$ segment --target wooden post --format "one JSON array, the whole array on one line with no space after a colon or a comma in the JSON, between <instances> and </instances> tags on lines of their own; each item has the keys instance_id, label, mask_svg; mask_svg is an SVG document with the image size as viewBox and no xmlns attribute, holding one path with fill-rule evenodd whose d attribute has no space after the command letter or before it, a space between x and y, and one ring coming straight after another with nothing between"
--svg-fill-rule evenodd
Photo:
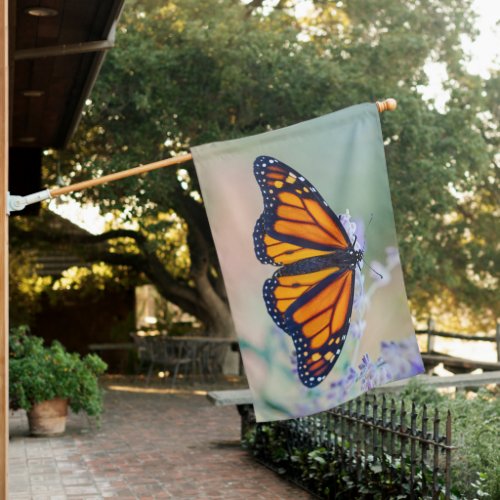
<instances>
[{"instance_id":1,"label":"wooden post","mask_svg":"<svg viewBox=\"0 0 500 500\"><path fill-rule=\"evenodd\" d=\"M435 325L434 321L431 316L430 318L429 316L428 324L428 328L427 347L427 353L432 353L434 350L435 338L433 334L433 332L435 329Z\"/></svg>"},{"instance_id":2,"label":"wooden post","mask_svg":"<svg viewBox=\"0 0 500 500\"><path fill-rule=\"evenodd\" d=\"M9 79L8 48L8 0L0 0L0 399L0 499L6 499L8 490L8 374L8 248L8 220L6 210L6 199L8 186L9 116L9 98L8 83Z\"/></svg>"},{"instance_id":3,"label":"wooden post","mask_svg":"<svg viewBox=\"0 0 500 500\"><path fill-rule=\"evenodd\" d=\"M496 327L496 341L497 355L497 359L499 363L500 361L500 322L497 322Z\"/></svg>"}]
</instances>

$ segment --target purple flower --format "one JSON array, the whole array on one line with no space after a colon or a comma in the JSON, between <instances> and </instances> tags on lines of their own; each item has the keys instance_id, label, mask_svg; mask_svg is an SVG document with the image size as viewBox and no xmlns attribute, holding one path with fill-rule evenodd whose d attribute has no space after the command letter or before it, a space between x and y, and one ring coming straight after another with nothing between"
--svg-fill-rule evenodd
<instances>
[{"instance_id":1,"label":"purple flower","mask_svg":"<svg viewBox=\"0 0 500 500\"><path fill-rule=\"evenodd\" d=\"M347 233L349 237L349 239L354 239L355 230L357 225L353 222L351 222L351 217L349 211L350 210L346 210L346 213L342 214L339 215L339 219Z\"/></svg>"},{"instance_id":2,"label":"purple flower","mask_svg":"<svg viewBox=\"0 0 500 500\"><path fill-rule=\"evenodd\" d=\"M365 240L364 237L364 224L362 220L353 221L348 209L345 214L340 214L339 219L345 229L350 241L352 242L356 250L364 249ZM362 261L360 264L362 265Z\"/></svg>"},{"instance_id":3,"label":"purple flower","mask_svg":"<svg viewBox=\"0 0 500 500\"><path fill-rule=\"evenodd\" d=\"M327 398L334 400L336 404L342 402L346 400L350 391L350 390L357 380L357 372L353 367L349 367L348 373L344 377L330 384L331 389L327 395Z\"/></svg>"},{"instance_id":4,"label":"purple flower","mask_svg":"<svg viewBox=\"0 0 500 500\"><path fill-rule=\"evenodd\" d=\"M362 361L359 367L360 371L361 387L363 391L367 391L391 381L393 379L390 368L381 357L374 364L370 359L368 354L366 354L362 357Z\"/></svg>"},{"instance_id":5,"label":"purple flower","mask_svg":"<svg viewBox=\"0 0 500 500\"><path fill-rule=\"evenodd\" d=\"M387 364L379 357L377 363L377 367L375 381L375 386L378 387L387 383L395 379L392 374L391 367Z\"/></svg>"},{"instance_id":6,"label":"purple flower","mask_svg":"<svg viewBox=\"0 0 500 500\"><path fill-rule=\"evenodd\" d=\"M374 382L376 371L376 365L372 363L368 354L366 354L362 357L362 361L359 366L362 390L365 391L372 389L376 386Z\"/></svg>"},{"instance_id":7,"label":"purple flower","mask_svg":"<svg viewBox=\"0 0 500 500\"><path fill-rule=\"evenodd\" d=\"M381 341L381 356L385 363L389 365L394 375L395 380L407 378L422 372L424 369L417 342L414 338L410 338L400 342L390 341Z\"/></svg>"},{"instance_id":8,"label":"purple flower","mask_svg":"<svg viewBox=\"0 0 500 500\"><path fill-rule=\"evenodd\" d=\"M299 403L295 406L296 410L294 413L294 418L304 416L310 415L324 411L324 407L318 402L320 401L316 399L310 401L307 403Z\"/></svg>"},{"instance_id":9,"label":"purple flower","mask_svg":"<svg viewBox=\"0 0 500 500\"><path fill-rule=\"evenodd\" d=\"M364 224L362 220L354 222L352 219L348 209L345 214L340 214L339 219L345 230L351 242L356 250L364 250L364 246L365 242L364 237ZM364 262L362 259L357 265L355 269L355 287L353 301L353 307L358 307L364 296L364 277L361 272Z\"/></svg>"},{"instance_id":10,"label":"purple flower","mask_svg":"<svg viewBox=\"0 0 500 500\"><path fill-rule=\"evenodd\" d=\"M353 300L353 306L358 307L364 298L364 282L365 278L360 269L357 266L355 269L355 284Z\"/></svg>"},{"instance_id":11,"label":"purple flower","mask_svg":"<svg viewBox=\"0 0 500 500\"><path fill-rule=\"evenodd\" d=\"M400 259L398 249L395 247L389 246L385 249L387 256L387 257L386 261L389 268L393 268L394 267L400 263Z\"/></svg>"},{"instance_id":12,"label":"purple flower","mask_svg":"<svg viewBox=\"0 0 500 500\"><path fill-rule=\"evenodd\" d=\"M362 320L363 319L359 319L357 320L352 322L349 329L349 336L350 336L354 339L359 340L363 335L364 331L366 327L366 321Z\"/></svg>"}]
</instances>

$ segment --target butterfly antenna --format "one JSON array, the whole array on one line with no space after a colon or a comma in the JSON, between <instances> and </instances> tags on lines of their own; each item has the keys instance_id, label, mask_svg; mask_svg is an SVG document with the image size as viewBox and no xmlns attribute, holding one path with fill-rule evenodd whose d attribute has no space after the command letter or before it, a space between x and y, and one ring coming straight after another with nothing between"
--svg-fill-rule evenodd
<instances>
[{"instance_id":1,"label":"butterfly antenna","mask_svg":"<svg viewBox=\"0 0 500 500\"><path fill-rule=\"evenodd\" d=\"M383 279L383 275L378 272L369 265L368 264L363 257L363 260L367 265L369 269L381 279ZM370 219L367 225L367 231L369 227L374 218L374 214L372 212L370 215Z\"/></svg>"},{"instance_id":2,"label":"butterfly antenna","mask_svg":"<svg viewBox=\"0 0 500 500\"><path fill-rule=\"evenodd\" d=\"M367 231L370 225L373 220L374 216L372 212L370 215L370 219L367 225L366 231ZM363 252L365 251L366 245L366 239L364 242Z\"/></svg>"},{"instance_id":3,"label":"butterfly antenna","mask_svg":"<svg viewBox=\"0 0 500 500\"><path fill-rule=\"evenodd\" d=\"M363 260L369 269L381 279L383 279L383 275L382 274L378 272L373 268L363 259Z\"/></svg>"}]
</instances>

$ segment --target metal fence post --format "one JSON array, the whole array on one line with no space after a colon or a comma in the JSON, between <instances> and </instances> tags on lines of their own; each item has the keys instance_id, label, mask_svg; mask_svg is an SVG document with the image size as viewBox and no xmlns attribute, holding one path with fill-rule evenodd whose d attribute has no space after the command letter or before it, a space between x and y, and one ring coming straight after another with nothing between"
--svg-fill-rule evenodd
<instances>
[{"instance_id":1,"label":"metal fence post","mask_svg":"<svg viewBox=\"0 0 500 500\"><path fill-rule=\"evenodd\" d=\"M433 470L432 499L438 499L439 495L438 494L439 456L440 447L439 446L439 427L440 419L438 410L436 407L433 422L433 461Z\"/></svg>"},{"instance_id":2,"label":"metal fence post","mask_svg":"<svg viewBox=\"0 0 500 500\"><path fill-rule=\"evenodd\" d=\"M430 437L427 430L428 420L427 409L427 405L424 404L423 407L422 417L421 432L422 439L421 444L421 458L422 480L422 494L425 495L428 490L426 474L427 468L427 461L428 443L427 441Z\"/></svg>"},{"instance_id":3,"label":"metal fence post","mask_svg":"<svg viewBox=\"0 0 500 500\"><path fill-rule=\"evenodd\" d=\"M451 452L452 446L451 442L452 436L452 428L451 423L452 419L450 409L447 413L446 424L446 437L445 441L446 445L445 453L446 457L445 462L445 496L446 500L450 500L451 488Z\"/></svg>"},{"instance_id":4,"label":"metal fence post","mask_svg":"<svg viewBox=\"0 0 500 500\"><path fill-rule=\"evenodd\" d=\"M410 497L411 499L415 498L414 492L415 468L417 459L416 454L416 442L415 438L417 435L416 427L417 421L417 417L416 406L414 401L412 401L410 419L410 434L411 438L410 445L410 483L409 481L410 489Z\"/></svg>"}]
</instances>

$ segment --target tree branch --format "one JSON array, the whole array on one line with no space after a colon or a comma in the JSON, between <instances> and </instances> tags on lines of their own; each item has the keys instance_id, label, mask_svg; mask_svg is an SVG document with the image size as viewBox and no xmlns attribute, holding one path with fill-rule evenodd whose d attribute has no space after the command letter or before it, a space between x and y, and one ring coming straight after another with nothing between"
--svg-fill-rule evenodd
<instances>
[{"instance_id":1,"label":"tree branch","mask_svg":"<svg viewBox=\"0 0 500 500\"><path fill-rule=\"evenodd\" d=\"M141 255L137 254L127 254L104 252L94 252L96 253L91 253L87 256L89 261L94 262L104 262L111 265L122 265L131 267L136 270L140 272L144 270L146 264L146 260Z\"/></svg>"},{"instance_id":2,"label":"tree branch","mask_svg":"<svg viewBox=\"0 0 500 500\"><path fill-rule=\"evenodd\" d=\"M113 265L124 265L129 266L139 272L142 272L157 288L163 297L179 306L185 311L195 316L205 323L209 323L210 319L206 311L202 307L200 296L195 289L175 278L167 271L155 253L148 253L147 255L104 252L96 252L88 254L90 261L101 261Z\"/></svg>"},{"instance_id":3,"label":"tree branch","mask_svg":"<svg viewBox=\"0 0 500 500\"><path fill-rule=\"evenodd\" d=\"M135 240L139 244L143 244L147 241L144 235L138 231L123 229L116 230L112 230L96 235L89 236L89 241L93 243L96 242L107 241L112 239L125 238L130 238ZM85 241L85 238L82 238L82 241Z\"/></svg>"}]
</instances>

